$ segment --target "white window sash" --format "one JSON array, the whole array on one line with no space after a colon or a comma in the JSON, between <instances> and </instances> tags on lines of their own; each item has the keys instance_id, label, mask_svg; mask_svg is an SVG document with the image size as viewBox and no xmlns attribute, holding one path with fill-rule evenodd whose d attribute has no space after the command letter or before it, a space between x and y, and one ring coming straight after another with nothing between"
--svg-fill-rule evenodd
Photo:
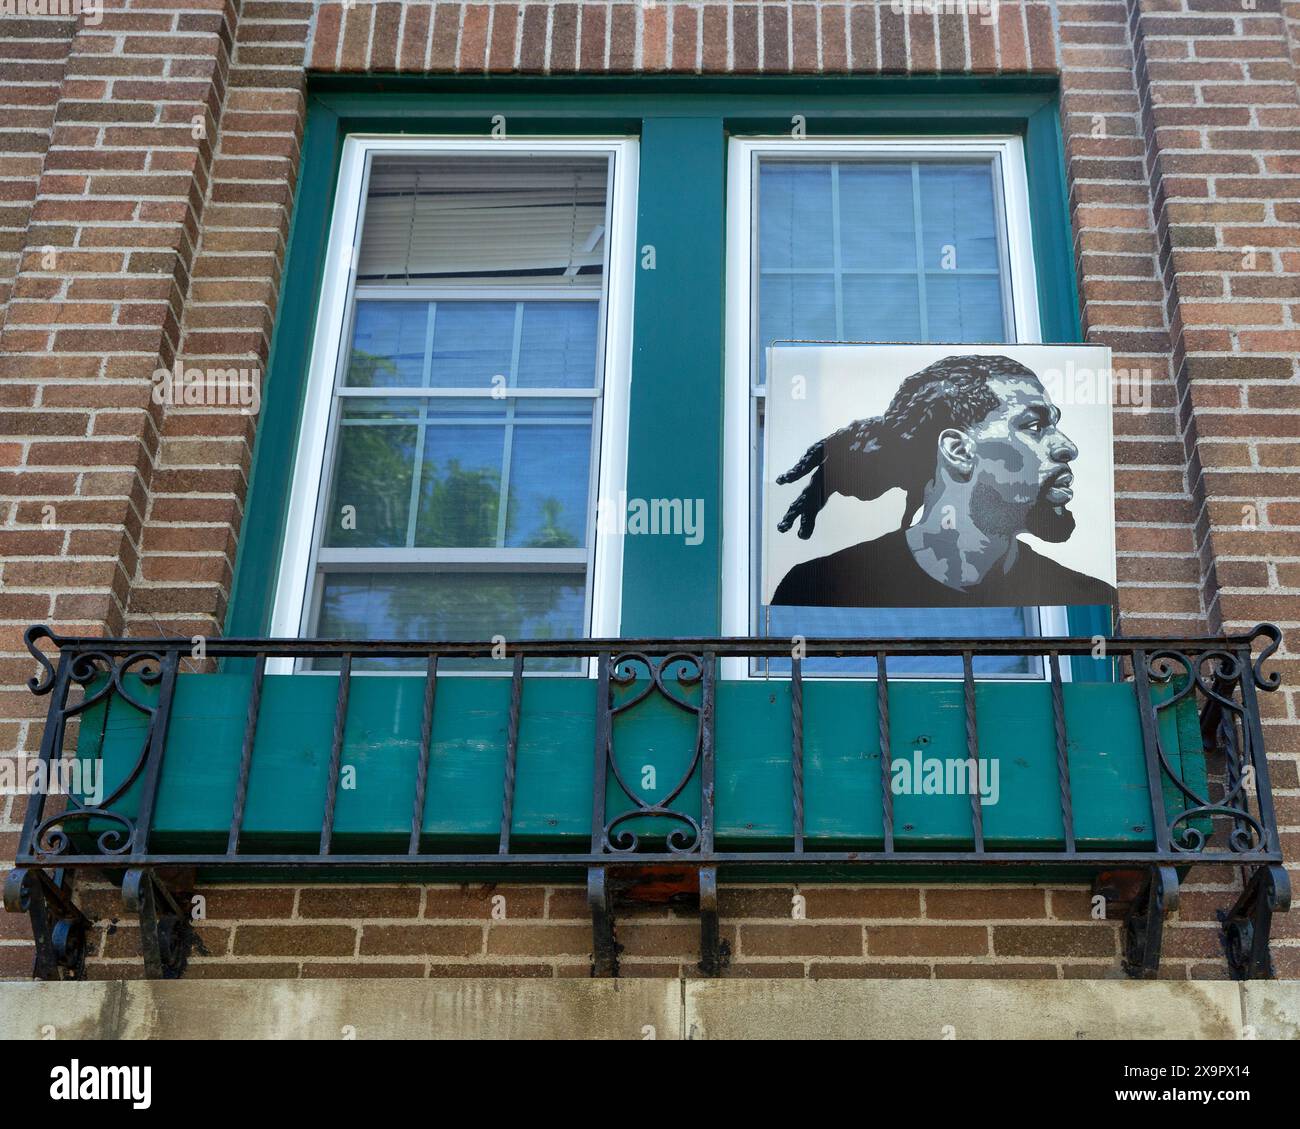
<instances>
[{"instance_id":1,"label":"white window sash","mask_svg":"<svg viewBox=\"0 0 1300 1129\"><path fill-rule=\"evenodd\" d=\"M353 135L345 138L312 342L303 412L298 433L270 630L272 638L302 637L311 621L316 565L317 517L329 474L330 421L337 395L490 396L492 389L336 389L355 297L453 297L447 287L354 286L370 159L375 156L425 154L576 156L608 155L613 163L610 199L601 389L510 390L510 396L603 397L598 430L593 437L593 475L596 497L617 497L626 486L627 447L635 254L637 142L630 138L484 140ZM587 625L591 636L617 636L621 617L622 543L618 537L597 536L594 513L588 515L589 575ZM271 659L267 673L289 673L296 667L293 659ZM458 296L489 299L495 288L459 289ZM542 291L528 300L555 300L569 296L563 291ZM573 297L599 296L599 289L578 284ZM367 567L380 564L367 558Z\"/></svg>"},{"instance_id":2,"label":"white window sash","mask_svg":"<svg viewBox=\"0 0 1300 1129\"><path fill-rule=\"evenodd\" d=\"M723 489L722 630L724 635L750 635L759 627L753 623L752 522L760 502L761 483L754 481L757 436L753 427L755 342L752 304L755 230L755 167L759 157L811 158L890 157L901 159L976 156L998 159L1007 244L1012 321L1016 343L1042 343L1024 151L1019 136L966 137L805 139L781 138L734 138L729 141L726 252L726 296ZM1067 635L1067 613L1064 607L1041 607L1039 620L1044 634ZM750 659L722 659L723 679L768 679L770 674L750 674ZM1069 661L1062 663L1062 679L1069 679ZM935 676L890 675L893 679Z\"/></svg>"}]
</instances>

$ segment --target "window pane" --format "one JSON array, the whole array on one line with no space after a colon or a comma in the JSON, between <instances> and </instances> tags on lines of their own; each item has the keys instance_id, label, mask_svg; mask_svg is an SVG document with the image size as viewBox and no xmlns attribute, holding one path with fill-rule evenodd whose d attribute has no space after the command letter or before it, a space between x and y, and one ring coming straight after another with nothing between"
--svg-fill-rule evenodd
<instances>
[{"instance_id":1,"label":"window pane","mask_svg":"<svg viewBox=\"0 0 1300 1129\"><path fill-rule=\"evenodd\" d=\"M332 572L323 577L317 633L321 637L364 640L401 639L481 641L498 634L508 639L577 638L583 634L585 579L584 573L450 572ZM440 670L471 669L509 670L508 664L441 661ZM422 661L372 660L355 664L359 669L423 667ZM571 669L577 664L566 662L550 665L558 669ZM528 669L545 669L547 664L532 661Z\"/></svg>"},{"instance_id":2,"label":"window pane","mask_svg":"<svg viewBox=\"0 0 1300 1129\"><path fill-rule=\"evenodd\" d=\"M992 163L850 160L796 162L763 160L759 167L757 380L765 384L765 348L775 341L995 341L1004 339L1006 316L1000 274L1003 255L999 243Z\"/></svg>"},{"instance_id":3,"label":"window pane","mask_svg":"<svg viewBox=\"0 0 1300 1129\"><path fill-rule=\"evenodd\" d=\"M759 229L760 261L763 270L799 268L831 268L834 262L832 223L832 186L830 164L795 162L787 163L763 161L760 167L759 199L760 203Z\"/></svg>"},{"instance_id":4,"label":"window pane","mask_svg":"<svg viewBox=\"0 0 1300 1129\"><path fill-rule=\"evenodd\" d=\"M508 385L513 353L517 313L517 302L475 302L441 301L436 304L431 379L431 386L492 388L496 377L505 377Z\"/></svg>"},{"instance_id":5,"label":"window pane","mask_svg":"<svg viewBox=\"0 0 1300 1129\"><path fill-rule=\"evenodd\" d=\"M991 164L972 164L920 163L921 221L924 233L924 259L927 270L956 268L962 270L978 269L996 271L999 266L999 251ZM945 255L950 265L945 266Z\"/></svg>"},{"instance_id":6,"label":"window pane","mask_svg":"<svg viewBox=\"0 0 1300 1129\"><path fill-rule=\"evenodd\" d=\"M500 547L581 548L586 540L593 406L590 400L509 399L499 401L440 399L429 401L423 409L424 439L414 543L417 547L470 548ZM503 516L502 482L509 475L508 505Z\"/></svg>"},{"instance_id":7,"label":"window pane","mask_svg":"<svg viewBox=\"0 0 1300 1129\"><path fill-rule=\"evenodd\" d=\"M928 339L932 341L970 342L999 342L1005 340L1001 283L999 277L947 274L928 274L926 280L929 327Z\"/></svg>"},{"instance_id":8,"label":"window pane","mask_svg":"<svg viewBox=\"0 0 1300 1129\"><path fill-rule=\"evenodd\" d=\"M451 401L430 403L424 440L415 541L419 547L489 547L497 545L502 471L506 445L505 408L471 401Z\"/></svg>"},{"instance_id":9,"label":"window pane","mask_svg":"<svg viewBox=\"0 0 1300 1129\"><path fill-rule=\"evenodd\" d=\"M548 548L577 548L585 545L589 506L591 431L591 404L581 401L518 401L510 468L510 486L506 545L513 547Z\"/></svg>"},{"instance_id":10,"label":"window pane","mask_svg":"<svg viewBox=\"0 0 1300 1129\"><path fill-rule=\"evenodd\" d=\"M917 278L898 275L858 275L845 277L842 285L844 309L844 339L859 341L897 341L918 340L921 336L920 309Z\"/></svg>"},{"instance_id":11,"label":"window pane","mask_svg":"<svg viewBox=\"0 0 1300 1129\"><path fill-rule=\"evenodd\" d=\"M763 348L778 340L842 341L995 341L1005 339L1007 318L1000 276L1006 255L1000 245L992 163L853 159L818 162L761 161L759 168L758 309L759 383L765 382Z\"/></svg>"},{"instance_id":12,"label":"window pane","mask_svg":"<svg viewBox=\"0 0 1300 1129\"><path fill-rule=\"evenodd\" d=\"M599 307L595 301L540 301L524 303L518 375L515 384L520 387L593 388L596 382Z\"/></svg>"},{"instance_id":13,"label":"window pane","mask_svg":"<svg viewBox=\"0 0 1300 1129\"><path fill-rule=\"evenodd\" d=\"M439 388L491 388L495 386L539 388L594 388L598 356L599 302L594 299L576 301L518 301L442 300L435 302L361 300L358 304L352 351L345 384L350 387L421 387L425 382L426 349L429 368L428 386ZM432 348L425 345L432 331Z\"/></svg>"},{"instance_id":14,"label":"window pane","mask_svg":"<svg viewBox=\"0 0 1300 1129\"><path fill-rule=\"evenodd\" d=\"M349 401L338 428L329 504L323 516L325 545L332 547L394 547L406 544L413 467L418 433L418 410L391 400Z\"/></svg>"},{"instance_id":15,"label":"window pane","mask_svg":"<svg viewBox=\"0 0 1300 1129\"><path fill-rule=\"evenodd\" d=\"M359 301L356 306L352 347L347 367L346 384L356 387L412 387L422 384L429 309L427 303L398 301Z\"/></svg>"},{"instance_id":16,"label":"window pane","mask_svg":"<svg viewBox=\"0 0 1300 1129\"><path fill-rule=\"evenodd\" d=\"M839 209L841 240L841 263L844 268L915 271L917 266L912 171L910 165L856 164L846 162L839 165Z\"/></svg>"}]
</instances>

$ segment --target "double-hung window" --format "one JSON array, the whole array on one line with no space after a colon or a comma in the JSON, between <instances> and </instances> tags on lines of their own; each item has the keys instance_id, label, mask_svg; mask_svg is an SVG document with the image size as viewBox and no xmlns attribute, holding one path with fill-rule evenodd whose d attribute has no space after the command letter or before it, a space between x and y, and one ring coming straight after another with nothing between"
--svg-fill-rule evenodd
<instances>
[{"instance_id":1,"label":"double-hung window","mask_svg":"<svg viewBox=\"0 0 1300 1129\"><path fill-rule=\"evenodd\" d=\"M724 569L724 631L784 637L962 637L1064 634L1065 609L1040 607L875 609L763 606L760 591L766 349L778 342L879 342L1028 343L1041 341L1022 147L1018 138L933 140L731 140L728 197L727 470L728 517ZM980 674L1022 676L1040 672L1037 660L979 658ZM960 672L960 660L898 659L896 673L944 675ZM872 673L871 661L806 664L809 673ZM752 664L751 673L789 671L785 663Z\"/></svg>"},{"instance_id":2,"label":"double-hung window","mask_svg":"<svg viewBox=\"0 0 1300 1129\"><path fill-rule=\"evenodd\" d=\"M624 460L631 248L629 214L636 150L631 142L373 142L350 138L344 156L277 601L276 628L285 634L348 639L491 639L573 638L617 628L618 547L595 539L596 500L602 488L616 491Z\"/></svg>"}]
</instances>

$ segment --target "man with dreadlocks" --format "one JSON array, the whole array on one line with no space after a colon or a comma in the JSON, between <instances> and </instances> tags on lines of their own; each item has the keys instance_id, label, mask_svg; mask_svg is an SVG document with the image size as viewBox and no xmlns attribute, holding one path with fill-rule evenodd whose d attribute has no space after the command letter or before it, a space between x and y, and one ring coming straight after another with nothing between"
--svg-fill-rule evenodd
<instances>
[{"instance_id":1,"label":"man with dreadlocks","mask_svg":"<svg viewBox=\"0 0 1300 1129\"><path fill-rule=\"evenodd\" d=\"M884 415L856 421L813 445L793 467L776 479L781 485L812 476L776 528L784 534L798 521L798 537L807 540L827 499L837 493L869 502L898 487L907 497L901 527L886 535L792 567L777 587L772 604L798 606L881 607L1072 605L1114 604L1116 591L1103 581L1061 565L1018 539L1025 532L1052 543L1065 542L1074 531L1072 462L1079 450L1058 427L1060 413L1031 369L1005 356L949 356L904 379Z\"/></svg>"}]
</instances>

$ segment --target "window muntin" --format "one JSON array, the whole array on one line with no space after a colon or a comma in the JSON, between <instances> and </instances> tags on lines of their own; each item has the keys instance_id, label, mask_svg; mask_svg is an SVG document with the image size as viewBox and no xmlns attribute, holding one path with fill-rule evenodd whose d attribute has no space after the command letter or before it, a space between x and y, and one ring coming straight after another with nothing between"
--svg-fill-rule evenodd
<instances>
[{"instance_id":1,"label":"window muntin","mask_svg":"<svg viewBox=\"0 0 1300 1129\"><path fill-rule=\"evenodd\" d=\"M611 355L620 374L630 311L624 286L614 296L614 340L609 337L611 258L630 254L609 237L614 225L627 229L634 143L499 143L489 155L481 145L433 142L357 153L353 188L354 228L345 234L347 169L342 179L334 236L352 241L350 283L333 304L346 329L335 338L332 388L315 378L322 455L300 450L297 480L314 499L305 583L292 584L293 546L287 541L275 619L283 623L298 608L291 631L309 636L452 639L581 637L598 611L608 632L616 585L607 582L596 609L595 574L617 578L617 554L595 544L593 515L602 472L614 483L624 444L625 395L616 387L614 416L606 420L606 367Z\"/></svg>"},{"instance_id":2,"label":"window muntin","mask_svg":"<svg viewBox=\"0 0 1300 1129\"><path fill-rule=\"evenodd\" d=\"M730 517L745 529L728 547L726 574L745 585L746 606L729 603L727 628L780 637L851 636L864 637L1036 635L1065 633L1065 612L1060 608L872 609L765 607L760 604L762 474L766 347L777 341L1038 341L1037 311L1024 201L1018 142L960 140L928 146L905 142L848 142L832 143L733 141L729 263L729 350L742 355L729 359L729 412L744 411L744 431L729 434L729 460L743 441L750 475L743 488L732 477L728 490ZM976 662L976 673L986 677L1040 677L1043 665L1037 660L985 657ZM949 677L960 674L960 660L916 657L892 662L890 674ZM817 675L874 676L874 661L805 661L804 672ZM790 663L755 661L732 675L788 674ZM748 502L746 515L733 500Z\"/></svg>"}]
</instances>

